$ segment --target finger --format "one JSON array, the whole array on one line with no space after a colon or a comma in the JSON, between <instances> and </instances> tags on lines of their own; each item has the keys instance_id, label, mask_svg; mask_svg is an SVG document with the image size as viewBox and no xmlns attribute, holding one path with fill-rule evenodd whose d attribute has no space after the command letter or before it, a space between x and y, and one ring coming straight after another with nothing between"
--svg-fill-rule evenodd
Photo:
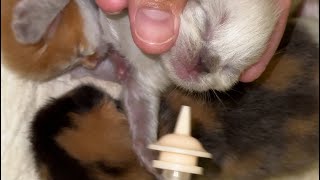
<instances>
[{"instance_id":1,"label":"finger","mask_svg":"<svg viewBox=\"0 0 320 180\"><path fill-rule=\"evenodd\" d=\"M128 3L128 0L96 0L97 5L105 12L109 14L113 14L118 13L127 7Z\"/></svg>"},{"instance_id":2,"label":"finger","mask_svg":"<svg viewBox=\"0 0 320 180\"><path fill-rule=\"evenodd\" d=\"M174 44L177 38L179 30L180 24L180 15L182 12L187 0L129 0L129 12L131 28L133 39L139 48L146 53L155 54L163 53L171 48Z\"/></svg>"}]
</instances>

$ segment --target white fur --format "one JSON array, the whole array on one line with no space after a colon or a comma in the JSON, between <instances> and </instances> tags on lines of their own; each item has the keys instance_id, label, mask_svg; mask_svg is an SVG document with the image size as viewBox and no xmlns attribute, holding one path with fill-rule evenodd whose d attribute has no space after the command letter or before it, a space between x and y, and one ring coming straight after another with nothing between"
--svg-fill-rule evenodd
<instances>
[{"instance_id":1,"label":"white fur","mask_svg":"<svg viewBox=\"0 0 320 180\"><path fill-rule=\"evenodd\" d=\"M210 89L223 90L229 89L233 84L237 82L240 74L244 69L256 62L266 47L267 43L277 19L278 11L276 4L273 0L240 0L236 1L232 0L214 0L210 1L200 0L198 1L189 1L181 18L181 28L178 40L174 48L169 52L164 61L166 68L170 73L170 77L179 85L189 89L201 91ZM184 81L178 78L175 73L172 66L172 62L176 61L182 64L185 59L179 59L182 53L188 53L187 59L191 64L198 55L204 49L201 53L205 54L205 60L209 65L210 73L205 74L197 81Z\"/></svg>"}]
</instances>

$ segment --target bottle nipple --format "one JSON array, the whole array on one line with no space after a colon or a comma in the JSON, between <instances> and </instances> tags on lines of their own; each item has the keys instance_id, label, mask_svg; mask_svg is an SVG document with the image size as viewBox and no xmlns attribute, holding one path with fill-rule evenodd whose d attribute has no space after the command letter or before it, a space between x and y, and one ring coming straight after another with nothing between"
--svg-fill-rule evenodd
<instances>
[{"instance_id":1,"label":"bottle nipple","mask_svg":"<svg viewBox=\"0 0 320 180\"><path fill-rule=\"evenodd\" d=\"M197 165L198 161L198 157L211 158L211 154L204 149L199 141L191 136L191 111L189 106L182 106L178 118L173 134L169 134L165 135L159 139L159 141L154 144L149 145L149 149L155 150L159 151L159 156L158 160L153 160L153 165L155 168L162 169L164 175L166 179L171 179L179 180L184 179L190 179L192 174L203 174L203 169ZM176 175L176 178L172 177Z\"/></svg>"}]
</instances>

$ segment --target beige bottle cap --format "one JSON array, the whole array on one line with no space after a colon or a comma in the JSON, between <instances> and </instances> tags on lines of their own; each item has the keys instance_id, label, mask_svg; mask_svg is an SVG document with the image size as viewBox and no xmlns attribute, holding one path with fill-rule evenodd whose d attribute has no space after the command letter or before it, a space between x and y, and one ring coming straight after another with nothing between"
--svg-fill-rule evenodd
<instances>
[{"instance_id":1,"label":"beige bottle cap","mask_svg":"<svg viewBox=\"0 0 320 180\"><path fill-rule=\"evenodd\" d=\"M153 165L155 168L172 170L177 171L195 174L202 174L202 168L197 166L198 161L198 157L211 158L211 154L206 151L202 146L199 141L191 136L191 112L189 106L182 106L175 129L173 134L168 134L164 136L155 144L148 145L150 149L151 149L160 151L159 160L154 160Z\"/></svg>"}]
</instances>

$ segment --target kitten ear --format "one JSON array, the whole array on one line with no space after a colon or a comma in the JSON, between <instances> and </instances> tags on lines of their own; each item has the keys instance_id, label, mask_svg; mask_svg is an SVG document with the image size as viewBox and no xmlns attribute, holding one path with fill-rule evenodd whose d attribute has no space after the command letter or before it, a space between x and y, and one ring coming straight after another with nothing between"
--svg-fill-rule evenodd
<instances>
[{"instance_id":1,"label":"kitten ear","mask_svg":"<svg viewBox=\"0 0 320 180\"><path fill-rule=\"evenodd\" d=\"M52 24L55 19L63 9L69 2L71 0L20 0L16 5L13 11L12 25L12 29L16 39L19 43L26 44L31 44L39 42L44 36L48 30L49 26Z\"/></svg>"}]
</instances>

